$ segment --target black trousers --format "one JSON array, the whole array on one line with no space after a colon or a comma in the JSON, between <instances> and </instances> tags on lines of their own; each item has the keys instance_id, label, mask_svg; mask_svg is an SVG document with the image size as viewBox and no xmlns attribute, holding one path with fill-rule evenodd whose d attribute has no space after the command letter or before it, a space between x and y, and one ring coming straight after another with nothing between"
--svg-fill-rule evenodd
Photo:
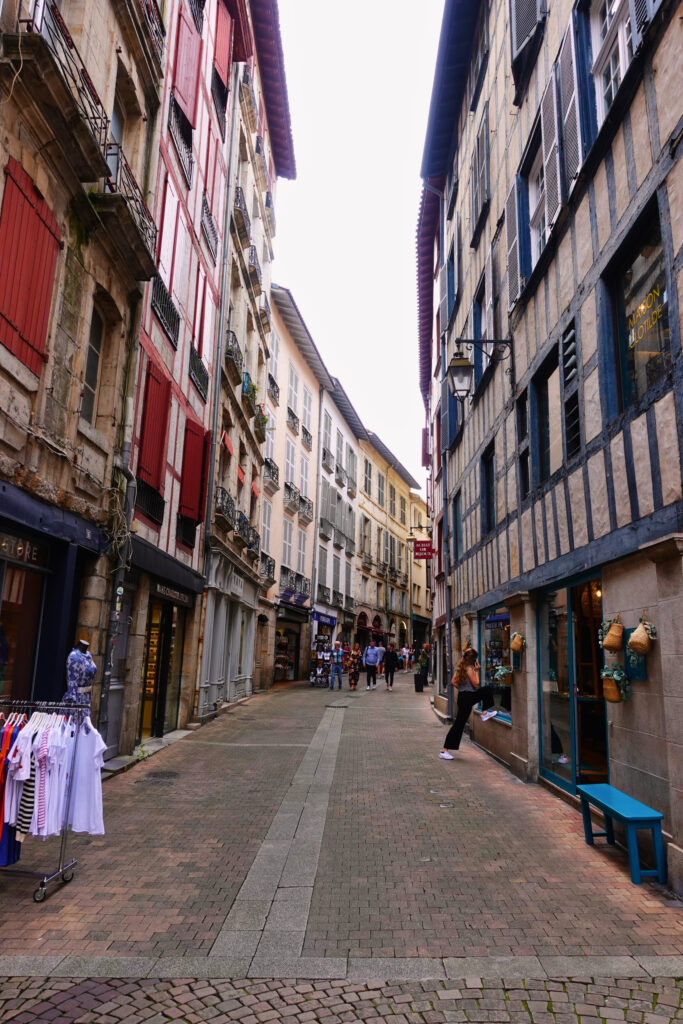
<instances>
[{"instance_id":1,"label":"black trousers","mask_svg":"<svg viewBox=\"0 0 683 1024\"><path fill-rule=\"evenodd\" d=\"M377 675L377 665L367 665L366 668L367 685L376 685Z\"/></svg>"},{"instance_id":2,"label":"black trousers","mask_svg":"<svg viewBox=\"0 0 683 1024\"><path fill-rule=\"evenodd\" d=\"M458 750L464 729L473 708L477 703L482 702L484 711L490 710L494 703L494 691L492 686L481 686L475 691L463 691L458 693L457 702L457 714L444 742L444 748Z\"/></svg>"},{"instance_id":3,"label":"black trousers","mask_svg":"<svg viewBox=\"0 0 683 1024\"><path fill-rule=\"evenodd\" d=\"M387 686L393 686L394 676L395 670L394 668L388 669L390 668L385 668L385 677Z\"/></svg>"}]
</instances>

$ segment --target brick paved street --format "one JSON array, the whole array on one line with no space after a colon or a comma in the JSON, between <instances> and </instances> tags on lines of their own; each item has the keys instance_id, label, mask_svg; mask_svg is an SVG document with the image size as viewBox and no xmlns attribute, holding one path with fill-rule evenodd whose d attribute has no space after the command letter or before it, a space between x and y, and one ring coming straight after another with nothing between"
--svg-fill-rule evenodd
<instances>
[{"instance_id":1,"label":"brick paved street","mask_svg":"<svg viewBox=\"0 0 683 1024\"><path fill-rule=\"evenodd\" d=\"M646 1024L681 1018L680 991L674 979L683 975L683 925L680 902L655 882L632 886L625 851L585 845L579 812L540 786L526 786L468 742L452 763L437 759L444 730L430 711L427 694L416 696L406 676L399 676L396 692L337 693L300 686L262 694L104 785L106 837L74 839L72 848L79 860L73 883L53 890L42 905L32 903L32 880L0 874L0 911L4 941L0 964L0 1021L112 1021L287 1021L519 1021L626 1020ZM56 861L55 844L30 841L21 866L49 870Z\"/></svg>"}]
</instances>

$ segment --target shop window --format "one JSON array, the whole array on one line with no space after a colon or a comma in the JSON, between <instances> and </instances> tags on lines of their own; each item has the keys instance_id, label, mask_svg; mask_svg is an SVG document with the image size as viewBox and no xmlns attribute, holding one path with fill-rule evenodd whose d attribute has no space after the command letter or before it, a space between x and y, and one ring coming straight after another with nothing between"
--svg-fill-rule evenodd
<instances>
[{"instance_id":1,"label":"shop window","mask_svg":"<svg viewBox=\"0 0 683 1024\"><path fill-rule=\"evenodd\" d=\"M464 553L463 546L463 529L462 506L462 491L459 489L453 500L453 539L454 561L457 562L461 559Z\"/></svg>"},{"instance_id":2,"label":"shop window","mask_svg":"<svg viewBox=\"0 0 683 1024\"><path fill-rule=\"evenodd\" d=\"M483 112L476 138L471 162L470 171L471 213L472 234L471 247L476 249L489 206L489 143L488 120L488 103L486 103Z\"/></svg>"},{"instance_id":3,"label":"shop window","mask_svg":"<svg viewBox=\"0 0 683 1024\"><path fill-rule=\"evenodd\" d=\"M372 466L368 459L364 459L364 490L367 495L371 495L372 475Z\"/></svg>"},{"instance_id":4,"label":"shop window","mask_svg":"<svg viewBox=\"0 0 683 1024\"><path fill-rule=\"evenodd\" d=\"M651 211L644 219L643 226L628 240L609 280L612 299L614 353L616 366L619 409L622 410L639 401L651 387L663 379L671 371L671 359L667 284L659 221L655 211Z\"/></svg>"},{"instance_id":5,"label":"shop window","mask_svg":"<svg viewBox=\"0 0 683 1024\"><path fill-rule=\"evenodd\" d=\"M494 692L494 706L506 720L511 721L511 674L503 670L512 668L511 654L509 645L510 635L510 619L508 610L504 605L487 611L479 617L480 640L481 684L493 686Z\"/></svg>"},{"instance_id":6,"label":"shop window","mask_svg":"<svg viewBox=\"0 0 683 1024\"><path fill-rule=\"evenodd\" d=\"M495 481L495 447L492 443L482 457L481 464L481 511L482 535L486 535L495 528L496 520Z\"/></svg>"},{"instance_id":7,"label":"shop window","mask_svg":"<svg viewBox=\"0 0 683 1024\"><path fill-rule=\"evenodd\" d=\"M555 348L534 378L532 384L534 439L533 461L534 475L534 483L537 485L546 481L562 466L563 458L562 410L560 388L560 374L557 348Z\"/></svg>"},{"instance_id":8,"label":"shop window","mask_svg":"<svg viewBox=\"0 0 683 1024\"><path fill-rule=\"evenodd\" d=\"M518 398L516 402L516 420L518 455L518 478L520 501L524 500L529 493L530 487L529 442L529 422L528 393L526 389Z\"/></svg>"},{"instance_id":9,"label":"shop window","mask_svg":"<svg viewBox=\"0 0 683 1024\"><path fill-rule=\"evenodd\" d=\"M377 477L377 500L379 505L384 509L385 503L385 478L383 474L378 472Z\"/></svg>"}]
</instances>

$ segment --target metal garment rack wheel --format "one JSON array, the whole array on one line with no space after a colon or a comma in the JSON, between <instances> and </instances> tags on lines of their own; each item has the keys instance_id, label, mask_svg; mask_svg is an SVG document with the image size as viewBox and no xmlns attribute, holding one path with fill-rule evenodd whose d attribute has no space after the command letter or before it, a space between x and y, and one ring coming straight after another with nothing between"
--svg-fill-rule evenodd
<instances>
[{"instance_id":1,"label":"metal garment rack wheel","mask_svg":"<svg viewBox=\"0 0 683 1024\"><path fill-rule=\"evenodd\" d=\"M48 885L58 880L65 884L72 882L77 859L66 860L68 825L73 789L74 769L79 736L81 727L90 710L90 706L76 705L54 702L37 702L4 700L0 698L0 710L31 715L35 712L56 713L75 718L76 730L75 741L72 750L64 818L60 834L60 844L59 861L56 870L46 873L19 869L12 866L0 867L0 873L27 876L41 879L38 887L33 893L33 901L40 904L46 899Z\"/></svg>"}]
</instances>

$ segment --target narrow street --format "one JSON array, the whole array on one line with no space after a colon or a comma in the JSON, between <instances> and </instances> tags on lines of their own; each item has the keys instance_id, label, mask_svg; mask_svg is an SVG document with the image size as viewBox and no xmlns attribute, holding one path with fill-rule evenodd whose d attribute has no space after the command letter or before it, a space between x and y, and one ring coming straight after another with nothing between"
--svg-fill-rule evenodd
<instances>
[{"instance_id":1,"label":"narrow street","mask_svg":"<svg viewBox=\"0 0 683 1024\"><path fill-rule=\"evenodd\" d=\"M437 758L444 729L430 710L429 695L414 693L411 675L399 674L395 691L332 692L299 684L258 695L104 785L106 836L74 839L71 848L78 861L73 883L53 889L42 905L32 903L33 880L0 874L0 912L4 942L0 965L0 1020L97 1022L294 1021L531 1021L626 1020L644 1023L680 1019L683 934L680 902L657 883L631 884L625 851L585 845L580 813L539 785L525 785L467 740L451 763ZM58 861L56 844L29 838L20 866L45 871Z\"/></svg>"}]
</instances>

